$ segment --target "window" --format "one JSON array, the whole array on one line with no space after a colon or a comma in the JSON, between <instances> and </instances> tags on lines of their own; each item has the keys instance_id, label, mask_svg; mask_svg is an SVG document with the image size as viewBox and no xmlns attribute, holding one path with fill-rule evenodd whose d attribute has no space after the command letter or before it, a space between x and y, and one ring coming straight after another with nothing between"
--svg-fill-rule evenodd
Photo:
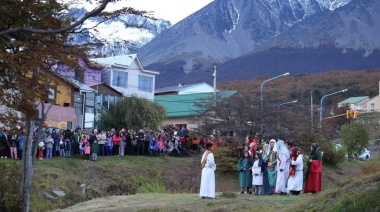
<instances>
[{"instance_id":1,"label":"window","mask_svg":"<svg viewBox=\"0 0 380 212\"><path fill-rule=\"evenodd\" d=\"M125 88L127 88L128 74L127 72L117 71L114 70L113 72L112 85L115 86Z\"/></svg>"},{"instance_id":2,"label":"window","mask_svg":"<svg viewBox=\"0 0 380 212\"><path fill-rule=\"evenodd\" d=\"M115 96L111 96L110 94L109 99L110 104L114 104L115 102Z\"/></svg>"},{"instance_id":3,"label":"window","mask_svg":"<svg viewBox=\"0 0 380 212\"><path fill-rule=\"evenodd\" d=\"M108 109L109 109L108 100L108 95L107 94L103 94L102 97L102 106Z\"/></svg>"},{"instance_id":4,"label":"window","mask_svg":"<svg viewBox=\"0 0 380 212\"><path fill-rule=\"evenodd\" d=\"M72 129L72 122L68 121L67 122L67 129Z\"/></svg>"},{"instance_id":5,"label":"window","mask_svg":"<svg viewBox=\"0 0 380 212\"><path fill-rule=\"evenodd\" d=\"M56 89L54 88L49 88L48 92L49 90L48 99L51 100L55 100L56 98Z\"/></svg>"},{"instance_id":6,"label":"window","mask_svg":"<svg viewBox=\"0 0 380 212\"><path fill-rule=\"evenodd\" d=\"M102 94L98 94L97 92L95 99L95 103L97 104L101 104L102 100Z\"/></svg>"},{"instance_id":7,"label":"window","mask_svg":"<svg viewBox=\"0 0 380 212\"><path fill-rule=\"evenodd\" d=\"M153 82L153 77L146 76L140 75L138 77L138 90L147 92L151 93L152 92Z\"/></svg>"}]
</instances>

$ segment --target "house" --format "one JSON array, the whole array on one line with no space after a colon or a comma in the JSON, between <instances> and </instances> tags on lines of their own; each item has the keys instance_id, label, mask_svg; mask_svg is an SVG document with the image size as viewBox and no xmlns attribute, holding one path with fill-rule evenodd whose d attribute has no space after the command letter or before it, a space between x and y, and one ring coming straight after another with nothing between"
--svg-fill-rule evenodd
<instances>
[{"instance_id":1,"label":"house","mask_svg":"<svg viewBox=\"0 0 380 212\"><path fill-rule=\"evenodd\" d=\"M65 129L72 129L79 125L81 128L92 129L94 125L95 109L95 97L96 91L88 86L76 80L57 75L55 75L54 81L49 89L50 91L49 98L52 104L46 104L45 108L45 112L49 109L45 123L46 127ZM40 113L40 117L42 117L42 107L40 103L37 107Z\"/></svg>"},{"instance_id":2,"label":"house","mask_svg":"<svg viewBox=\"0 0 380 212\"><path fill-rule=\"evenodd\" d=\"M193 119L200 115L204 113L203 109L197 107L196 103L205 99L213 98L214 94L213 92L209 93L198 93L178 95L162 95L156 96L154 101L159 104L163 106L166 110L167 114L167 119L161 124L166 125L171 125L171 124L184 126L188 129L192 129L198 127L200 123L194 122ZM217 95L223 98L228 98L238 93L235 91L220 91Z\"/></svg>"},{"instance_id":3,"label":"house","mask_svg":"<svg viewBox=\"0 0 380 212\"><path fill-rule=\"evenodd\" d=\"M123 99L123 94L118 91L105 83L95 85L91 86L91 88L97 91L95 98L95 124L94 128L98 129L101 128L100 122L99 121L102 113L109 110L111 104L113 104L120 100L122 97Z\"/></svg>"},{"instance_id":4,"label":"house","mask_svg":"<svg viewBox=\"0 0 380 212\"><path fill-rule=\"evenodd\" d=\"M95 96L97 91L82 83L77 80L76 80L69 78L63 78L72 85L74 89L73 92L74 102L73 106L75 110L75 112L77 116L77 125L81 127L83 129L93 129L94 127L95 115Z\"/></svg>"},{"instance_id":5,"label":"house","mask_svg":"<svg viewBox=\"0 0 380 212\"><path fill-rule=\"evenodd\" d=\"M59 75L68 78L83 82L83 84L91 86L91 85L95 85L101 83L101 71L103 68L102 66L94 62L87 60L82 59L78 59L78 64L83 68L83 72L81 71L75 70L64 64L60 64L55 70Z\"/></svg>"},{"instance_id":6,"label":"house","mask_svg":"<svg viewBox=\"0 0 380 212\"><path fill-rule=\"evenodd\" d=\"M367 101L363 104L363 108L365 111L372 112L380 112L380 81L379 83L379 95L375 96Z\"/></svg>"},{"instance_id":7,"label":"house","mask_svg":"<svg viewBox=\"0 0 380 212\"><path fill-rule=\"evenodd\" d=\"M156 89L155 92L155 96L164 95L171 95L175 94L179 95L188 94L200 93L204 93L219 92L215 88L208 84L204 82L203 83L189 84L188 85L180 84L177 86L168 87Z\"/></svg>"},{"instance_id":8,"label":"house","mask_svg":"<svg viewBox=\"0 0 380 212\"><path fill-rule=\"evenodd\" d=\"M155 75L160 74L157 72L146 70L142 67L141 63L136 54L129 55L123 55L111 57L92 59L92 61L103 66L101 74L101 82L107 84L121 93L125 96L137 95L137 96L151 100L154 100Z\"/></svg>"},{"instance_id":9,"label":"house","mask_svg":"<svg viewBox=\"0 0 380 212\"><path fill-rule=\"evenodd\" d=\"M47 115L45 122L45 126L52 128L67 129L71 129L78 124L80 120L78 120L80 114L77 114L74 106L75 104L75 91L79 88L66 78L58 75L53 75L54 79L50 85L48 98L50 103L45 103L44 110ZM37 108L39 112L39 117L42 118L42 104L37 104Z\"/></svg>"},{"instance_id":10,"label":"house","mask_svg":"<svg viewBox=\"0 0 380 212\"><path fill-rule=\"evenodd\" d=\"M338 103L338 107L341 107L347 104L348 104L351 110L357 110L361 111L364 110L364 103L371 99L368 97L370 96L361 96L357 97L351 97L345 100Z\"/></svg>"},{"instance_id":11,"label":"house","mask_svg":"<svg viewBox=\"0 0 380 212\"><path fill-rule=\"evenodd\" d=\"M123 98L123 94L117 90L105 83L100 83L89 87L97 91L95 99L95 105L101 105L103 109L109 110L111 104L112 104L116 103L119 99Z\"/></svg>"},{"instance_id":12,"label":"house","mask_svg":"<svg viewBox=\"0 0 380 212\"><path fill-rule=\"evenodd\" d=\"M78 106L77 110L75 106L76 104L76 93L85 92L79 88L81 87L70 80L57 74L52 73L51 77L52 77L51 81L48 85L48 91L47 98L44 104L44 111L46 115L46 119L44 125L51 128L67 129L71 129L79 123L81 122L80 116L81 118L82 105ZM36 99L35 107L38 111L39 118L42 118L42 107L41 100ZM14 115L17 117L22 118L23 114L17 111L14 111ZM0 112L7 110L6 106L0 106ZM79 97L81 102L81 98Z\"/></svg>"}]
</instances>

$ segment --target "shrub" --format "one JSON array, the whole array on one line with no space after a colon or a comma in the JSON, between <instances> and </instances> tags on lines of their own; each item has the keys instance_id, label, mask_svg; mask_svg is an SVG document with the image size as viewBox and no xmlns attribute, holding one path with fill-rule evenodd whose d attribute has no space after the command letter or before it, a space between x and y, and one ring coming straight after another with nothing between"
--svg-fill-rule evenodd
<instances>
[{"instance_id":1,"label":"shrub","mask_svg":"<svg viewBox=\"0 0 380 212\"><path fill-rule=\"evenodd\" d=\"M21 168L20 164L12 161L11 163L0 163L0 199L0 211L19 211L20 209L21 202L18 193L19 184Z\"/></svg>"},{"instance_id":2,"label":"shrub","mask_svg":"<svg viewBox=\"0 0 380 212\"><path fill-rule=\"evenodd\" d=\"M338 149L334 146L336 145L330 145L332 146L327 145L327 148L324 149L323 156L323 162L326 164L332 165L336 165L343 162L345 160L346 156L346 147L344 146Z\"/></svg>"},{"instance_id":3,"label":"shrub","mask_svg":"<svg viewBox=\"0 0 380 212\"><path fill-rule=\"evenodd\" d=\"M166 193L166 190L165 185L161 184L160 182L154 181L152 182L146 182L142 183L142 184L139 188L139 192L142 193Z\"/></svg>"},{"instance_id":4,"label":"shrub","mask_svg":"<svg viewBox=\"0 0 380 212\"><path fill-rule=\"evenodd\" d=\"M346 147L347 149L348 159L352 159L353 158L355 153L359 151L360 151L364 150L362 149L368 146L369 136L369 132L365 124L361 123L355 123L357 122L353 123L347 124L341 127L341 138L343 143Z\"/></svg>"},{"instance_id":5,"label":"shrub","mask_svg":"<svg viewBox=\"0 0 380 212\"><path fill-rule=\"evenodd\" d=\"M229 147L219 147L214 150L215 160L215 161L217 165L217 169L219 172L226 173L233 173L237 172L237 165L238 159L236 155L236 150L233 149Z\"/></svg>"}]
</instances>

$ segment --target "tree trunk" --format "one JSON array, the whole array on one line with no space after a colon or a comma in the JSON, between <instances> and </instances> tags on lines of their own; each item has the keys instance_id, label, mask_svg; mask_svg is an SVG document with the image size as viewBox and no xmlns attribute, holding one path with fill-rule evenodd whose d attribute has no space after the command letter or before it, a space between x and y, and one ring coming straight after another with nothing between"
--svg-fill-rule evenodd
<instances>
[{"instance_id":1,"label":"tree trunk","mask_svg":"<svg viewBox=\"0 0 380 212\"><path fill-rule=\"evenodd\" d=\"M30 117L25 120L25 123L27 127L27 134L23 153L21 171L21 176L19 186L19 196L22 204L21 207L21 211L26 212L30 212L30 205L31 191L33 176L33 166L37 151L38 147L38 144L41 139L42 129L48 113L52 105L49 106L45 113L45 105L42 101L41 110L42 118L40 119L38 118L39 114L37 114L37 118L35 117ZM38 128L37 132L34 132L36 122L38 122Z\"/></svg>"},{"instance_id":2,"label":"tree trunk","mask_svg":"<svg viewBox=\"0 0 380 212\"><path fill-rule=\"evenodd\" d=\"M30 120L26 120L27 132L27 134L23 153L22 160L21 175L19 187L19 194L21 201L22 205L21 206L23 212L29 212L30 210L30 204L31 190L33 175L33 148L34 144L33 137L34 125L34 121Z\"/></svg>"}]
</instances>

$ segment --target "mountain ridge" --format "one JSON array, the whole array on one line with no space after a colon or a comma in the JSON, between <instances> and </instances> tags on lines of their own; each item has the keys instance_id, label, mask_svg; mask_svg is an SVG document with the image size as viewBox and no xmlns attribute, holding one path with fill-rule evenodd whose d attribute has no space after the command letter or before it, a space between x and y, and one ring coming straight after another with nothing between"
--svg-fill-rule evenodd
<instances>
[{"instance_id":1,"label":"mountain ridge","mask_svg":"<svg viewBox=\"0 0 380 212\"><path fill-rule=\"evenodd\" d=\"M361 1L357 0L347 1L331 1L299 0L297 5L290 9L287 4L281 5L271 5L272 1L244 1L239 7L236 14L232 12L237 4L233 1L219 0L200 10L155 38L137 51L144 66L148 69L159 71L157 87L161 87L175 85L182 82L211 81L205 71L211 70L213 66L217 66L218 72L218 80L222 81L243 79L247 77L268 76L279 74L284 70L289 70L295 73L301 73L306 70L306 73L334 70L356 70L371 69L380 67L380 62L377 58L380 44L376 36L380 30L379 16L376 12L380 4L378 0ZM230 45L240 46L236 44L241 41L241 46L245 46L246 52L239 56L232 54L236 49L230 48L228 53L221 42L228 43L232 40L237 41ZM262 8L273 6L272 11L276 8L283 8L277 13L269 13L267 9L255 10L248 14L241 13L244 9L248 10L253 5L258 5ZM210 17L208 23L218 23L219 25L207 28L209 31L202 31L202 26L208 26L206 17ZM189 40L194 51L187 51ZM216 22L218 15L225 17L220 19L222 23ZM277 14L281 15L273 18L264 19L263 17L270 17ZM267 22L257 22L259 16ZM251 27L268 24L265 28ZM233 32L239 32L236 38L232 37ZM214 58L210 56L211 53L218 56ZM220 56L230 54L230 58ZM151 63L150 57L157 62ZM222 34L220 30L212 29L225 29ZM228 12L222 13L224 7ZM231 33L231 37L224 36ZM182 40L183 36L188 40ZM172 40L174 34L176 39ZM183 32L185 28L189 29Z\"/></svg>"}]
</instances>

